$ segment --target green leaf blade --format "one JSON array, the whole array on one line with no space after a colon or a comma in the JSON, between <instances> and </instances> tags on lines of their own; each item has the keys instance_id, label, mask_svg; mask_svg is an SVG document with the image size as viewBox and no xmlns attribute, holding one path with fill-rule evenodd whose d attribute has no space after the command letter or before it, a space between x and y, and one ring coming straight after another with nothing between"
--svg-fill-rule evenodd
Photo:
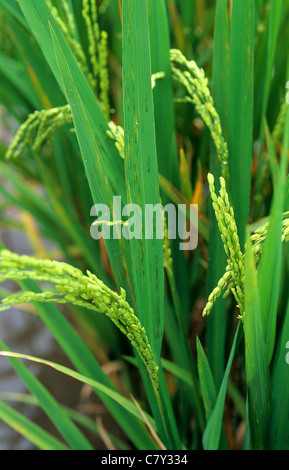
<instances>
[{"instance_id":1,"label":"green leaf blade","mask_svg":"<svg viewBox=\"0 0 289 470\"><path fill-rule=\"evenodd\" d=\"M220 446L220 442L223 422L224 407L228 384L229 376L236 351L240 338L241 331L240 326L241 325L239 322L234 338L228 361L226 367L222 383L215 403L213 411L209 419L203 435L202 442L205 450L218 450Z\"/></svg>"},{"instance_id":2,"label":"green leaf blade","mask_svg":"<svg viewBox=\"0 0 289 470\"><path fill-rule=\"evenodd\" d=\"M216 6L213 61L212 91L216 109L219 114L224 135L226 136L228 128L229 80L229 25L228 4L228 0L218 0ZM225 365L225 349L226 323L226 301L220 297L214 305L212 309L212 313L208 319L207 324L207 338L208 358L212 371L215 383L218 389L222 381ZM210 206L209 254L208 283L208 292L211 292L215 287L225 271L226 263L226 259L222 241L219 232L218 224L213 212L213 208ZM216 181L222 174L220 164L215 147L211 144L210 155L210 170Z\"/></svg>"},{"instance_id":3,"label":"green leaf blade","mask_svg":"<svg viewBox=\"0 0 289 470\"><path fill-rule=\"evenodd\" d=\"M289 360L288 349L289 327L289 302L287 308L284 322L282 328L278 351L278 355L275 362L272 375L274 379L272 387L272 398L270 422L268 432L267 448L271 450L289 450L289 429L288 425L289 407L289 401L286 399L289 387Z\"/></svg>"},{"instance_id":4,"label":"green leaf blade","mask_svg":"<svg viewBox=\"0 0 289 470\"><path fill-rule=\"evenodd\" d=\"M229 116L228 148L229 152L230 185L233 205L240 239L241 249L244 245L245 237L245 228L249 214L249 210L251 186L251 168L253 145L253 105L254 53L255 31L255 2L250 0L244 0L240 1L233 1L232 12L231 32L230 55L230 83Z\"/></svg>"},{"instance_id":5,"label":"green leaf blade","mask_svg":"<svg viewBox=\"0 0 289 470\"><path fill-rule=\"evenodd\" d=\"M217 398L217 394L212 374L209 364L202 346L200 341L197 337L197 343L198 365L198 371L200 379L201 394L202 394L206 415L206 421L208 422L209 418L213 411Z\"/></svg>"},{"instance_id":6,"label":"green leaf blade","mask_svg":"<svg viewBox=\"0 0 289 470\"><path fill-rule=\"evenodd\" d=\"M69 450L69 448L56 439L19 413L11 407L4 403L0 401L0 419L35 445L41 450Z\"/></svg>"},{"instance_id":7,"label":"green leaf blade","mask_svg":"<svg viewBox=\"0 0 289 470\"><path fill-rule=\"evenodd\" d=\"M29 370L16 358L8 358L18 375L23 381L30 391L37 399L42 408L49 417L64 438L73 449L92 450L92 446L69 418L64 411L47 390ZM9 354L7 346L0 339L0 347Z\"/></svg>"},{"instance_id":8,"label":"green leaf blade","mask_svg":"<svg viewBox=\"0 0 289 470\"><path fill-rule=\"evenodd\" d=\"M266 441L266 435L268 426L270 410L271 390L270 379L265 342L261 320L260 311L260 305L257 275L251 246L248 239L245 255L245 307L244 324L245 346L245 365L248 395L249 411L250 432L253 449L265 449Z\"/></svg>"},{"instance_id":9,"label":"green leaf blade","mask_svg":"<svg viewBox=\"0 0 289 470\"><path fill-rule=\"evenodd\" d=\"M154 205L160 203L155 129L154 122L154 112L151 79L150 49L147 4L145 0L140 0L137 4L130 0L124 0L123 5L123 85L124 107L125 159L125 172L128 203L138 204L142 211L142 226L141 239L131 239L131 247L134 284L137 308L141 322L146 330L155 358L156 363L159 363L163 332L164 316L164 292L163 251L162 240L155 237L155 229L152 239L146 239L145 230L145 211L148 204Z\"/></svg>"},{"instance_id":10,"label":"green leaf blade","mask_svg":"<svg viewBox=\"0 0 289 470\"><path fill-rule=\"evenodd\" d=\"M275 344L278 304L280 286L282 262L282 243L281 239L282 233L282 227L284 200L284 190L286 170L287 165L288 133L285 131L285 138L283 148L283 153L280 167L278 173L271 210L269 227L262 254L258 274L258 282L260 297L260 312L267 350L268 362L270 364L272 358ZM271 255L274 251L274 256Z\"/></svg>"}]
</instances>

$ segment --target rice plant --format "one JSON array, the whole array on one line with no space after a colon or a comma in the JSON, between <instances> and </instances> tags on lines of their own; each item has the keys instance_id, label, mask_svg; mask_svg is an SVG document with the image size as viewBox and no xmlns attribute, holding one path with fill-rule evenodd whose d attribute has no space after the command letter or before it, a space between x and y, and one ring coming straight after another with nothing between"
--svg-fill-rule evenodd
<instances>
[{"instance_id":1,"label":"rice plant","mask_svg":"<svg viewBox=\"0 0 289 470\"><path fill-rule=\"evenodd\" d=\"M24 254L10 247L9 239L1 239L0 253L1 315L8 315L13 326L13 306L17 306L43 324L72 367L14 349L0 339L0 364L7 360L28 391L24 394L0 393L0 419L40 450L95 450L95 435L111 450L180 450L289 450L289 372L289 316L288 289L289 191L288 166L289 134L288 0L156 0L0 0L0 135L10 135L0 142L0 221L2 232L17 230L29 241L30 251ZM115 423L106 429L92 409L86 412L64 406L30 369L34 362L85 385L102 404ZM14 403L41 409L51 422L55 433L17 411ZM148 222L146 207L165 209ZM192 207L198 205L198 219L191 223ZM197 230L197 243L192 247L187 242ZM176 212L177 232L170 218ZM140 217L130 215L137 206ZM11 208L16 211L16 219L9 216ZM158 236L159 223L162 227L162 236Z\"/></svg>"}]
</instances>

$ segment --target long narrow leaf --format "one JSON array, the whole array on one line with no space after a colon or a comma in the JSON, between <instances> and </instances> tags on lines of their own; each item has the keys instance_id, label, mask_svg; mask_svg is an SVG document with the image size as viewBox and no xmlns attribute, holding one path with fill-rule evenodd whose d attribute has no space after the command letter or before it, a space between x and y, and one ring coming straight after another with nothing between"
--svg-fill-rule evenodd
<instances>
[{"instance_id":1,"label":"long narrow leaf","mask_svg":"<svg viewBox=\"0 0 289 470\"><path fill-rule=\"evenodd\" d=\"M289 385L289 358L288 349L289 327L289 302L288 304L285 319L282 329L280 344L278 351L278 359L274 368L272 376L274 377L274 381L272 385L272 399L270 423L269 428L267 444L266 448L272 450L289 450L289 430L288 426L289 402L285 397L287 396Z\"/></svg>"},{"instance_id":2,"label":"long narrow leaf","mask_svg":"<svg viewBox=\"0 0 289 470\"><path fill-rule=\"evenodd\" d=\"M179 170L175 132L175 123L173 101L173 95L169 52L170 46L167 14L165 0L153 1L148 2L151 59L151 70L152 74L161 74L160 78L156 79L153 91L156 132L156 140L159 172L171 181L177 187L179 187ZM166 119L162 118L166 115Z\"/></svg>"},{"instance_id":3,"label":"long narrow leaf","mask_svg":"<svg viewBox=\"0 0 289 470\"><path fill-rule=\"evenodd\" d=\"M50 418L53 423L63 436L71 447L74 449L92 450L91 446L87 440L73 423L51 395L49 392L27 368L16 358L11 357L10 360L11 364L14 368L20 378L22 379L26 386L37 399L42 408ZM9 350L2 340L0 340L0 346L9 356Z\"/></svg>"},{"instance_id":4,"label":"long narrow leaf","mask_svg":"<svg viewBox=\"0 0 289 470\"><path fill-rule=\"evenodd\" d=\"M200 379L200 384L206 415L207 422L213 411L217 397L216 389L213 378L212 373L199 338L197 338L198 367L198 371Z\"/></svg>"},{"instance_id":5,"label":"long narrow leaf","mask_svg":"<svg viewBox=\"0 0 289 470\"><path fill-rule=\"evenodd\" d=\"M216 108L220 118L224 135L227 135L228 122L229 82L229 27L228 4L228 0L218 0L216 6L214 51L213 58L213 96ZM216 302L207 323L207 329L206 334L207 338L208 358L217 388L221 385L225 364L226 311L226 301L220 297ZM225 269L226 261L222 241L219 234L218 224L211 208L211 221L209 235L209 256L208 279L208 292L210 292L215 288ZM210 159L210 171L214 176L216 181L221 175L221 169L214 146L211 144Z\"/></svg>"},{"instance_id":6,"label":"long narrow leaf","mask_svg":"<svg viewBox=\"0 0 289 470\"><path fill-rule=\"evenodd\" d=\"M228 148L229 154L230 184L233 204L238 228L241 247L243 247L245 238L245 227L249 215L251 166L253 146L253 79L254 57L255 19L255 1L247 0L238 1L234 0L232 6L231 38L230 49L230 85L229 118Z\"/></svg>"},{"instance_id":7,"label":"long narrow leaf","mask_svg":"<svg viewBox=\"0 0 289 470\"><path fill-rule=\"evenodd\" d=\"M268 363L270 363L273 353L275 343L278 302L281 276L282 256L282 245L281 241L283 208L284 204L284 188L287 162L289 119L288 116L287 121L285 136L283 144L283 153L277 181L275 188L275 192L271 210L270 223L261 258L258 274L258 284L260 295L260 312L267 350L268 359ZM272 250L274 250L274 256L272 256Z\"/></svg>"},{"instance_id":8,"label":"long narrow leaf","mask_svg":"<svg viewBox=\"0 0 289 470\"><path fill-rule=\"evenodd\" d=\"M134 283L137 308L140 319L146 330L155 358L156 363L159 363L163 332L164 316L164 285L163 262L163 247L161 239L156 239L156 232L154 226L152 239L146 239L145 232L146 228L145 211L148 204L154 205L160 203L158 180L158 173L154 119L154 111L151 78L150 49L147 4L145 0L137 2L127 0L123 1L123 85L124 107L125 159L125 172L128 202L132 204L138 204L142 211L141 239L131 239L131 246Z\"/></svg>"},{"instance_id":9,"label":"long narrow leaf","mask_svg":"<svg viewBox=\"0 0 289 470\"><path fill-rule=\"evenodd\" d=\"M51 367L59 372L71 377L100 391L106 394L111 398L117 402L125 409L134 416L135 416L141 421L145 423L148 420L153 428L154 426L154 422L150 416L146 415L146 421L143 416L138 407L132 402L124 397L119 393L110 389L102 384L79 373L74 371L69 368L56 363L32 356L8 351L0 351L0 356L5 356L11 358L24 359Z\"/></svg>"},{"instance_id":10,"label":"long narrow leaf","mask_svg":"<svg viewBox=\"0 0 289 470\"><path fill-rule=\"evenodd\" d=\"M141 212L140 217L137 221L140 236L130 239L131 259L137 311L151 344L155 362L159 365L164 326L164 279L163 256L163 240L157 237L156 220L147 220L146 213L148 206L153 207L160 203L155 125L153 96L151 80L151 60L148 15L146 0L142 0L137 3L131 0L124 0L123 5L123 92L125 163L125 175L128 203L137 204ZM155 398L144 376L143 378L150 403L158 428L160 436L167 448L180 445L180 440L164 375L161 366L159 370L160 386L160 396ZM152 231L148 237L147 230ZM156 217L162 215L158 213Z\"/></svg>"},{"instance_id":11,"label":"long narrow leaf","mask_svg":"<svg viewBox=\"0 0 289 470\"><path fill-rule=\"evenodd\" d=\"M245 361L249 411L250 434L253 449L265 449L267 428L269 420L270 406L270 381L265 342L260 314L260 305L257 275L251 246L248 239L245 255L245 313L244 324L245 346Z\"/></svg>"},{"instance_id":12,"label":"long narrow leaf","mask_svg":"<svg viewBox=\"0 0 289 470\"><path fill-rule=\"evenodd\" d=\"M8 425L23 436L25 438L29 440L34 444L41 450L68 450L70 449L59 441L36 425L24 416L16 411L11 407L0 401L0 419L4 421Z\"/></svg>"},{"instance_id":13,"label":"long narrow leaf","mask_svg":"<svg viewBox=\"0 0 289 470\"><path fill-rule=\"evenodd\" d=\"M229 376L231 369L237 346L240 339L241 326L240 322L237 328L232 346L222 382L214 409L208 422L202 439L204 450L218 450L219 448L223 421L224 405L227 391Z\"/></svg>"},{"instance_id":14,"label":"long narrow leaf","mask_svg":"<svg viewBox=\"0 0 289 470\"><path fill-rule=\"evenodd\" d=\"M266 62L265 67L265 74L263 68L262 73L263 86L260 87L260 82L258 85L263 93L262 102L259 137L260 141L260 149L258 163L256 183L257 185L257 193L260 189L260 176L262 165L262 156L261 154L263 145L262 145L264 138L264 117L265 119L269 99L270 85L271 84L274 61L277 47L277 43L281 19L282 12L284 5L283 0L271 0L268 30L267 39L267 43L265 59Z\"/></svg>"}]
</instances>

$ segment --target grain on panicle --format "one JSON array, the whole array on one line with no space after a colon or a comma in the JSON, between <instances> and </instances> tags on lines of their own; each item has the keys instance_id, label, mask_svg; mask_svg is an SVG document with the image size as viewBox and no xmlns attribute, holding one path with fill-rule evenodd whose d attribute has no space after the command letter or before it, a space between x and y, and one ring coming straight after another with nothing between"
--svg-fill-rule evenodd
<instances>
[{"instance_id":1,"label":"grain on panicle","mask_svg":"<svg viewBox=\"0 0 289 470\"><path fill-rule=\"evenodd\" d=\"M89 79L92 87L96 92L106 118L108 121L110 114L109 91L110 86L108 68L108 46L107 41L108 37L106 31L100 31L98 20L97 3L92 0L83 0L82 9L82 13L86 26L88 42L88 50L92 72L89 72Z\"/></svg>"},{"instance_id":2,"label":"grain on panicle","mask_svg":"<svg viewBox=\"0 0 289 470\"><path fill-rule=\"evenodd\" d=\"M7 250L1 250L0 255L0 283L9 280L18 281L29 279L39 282L54 284L54 289L47 290L41 293L29 292L22 292L10 295L2 300L0 311L9 309L14 304L37 302L51 302L65 304L69 303L107 315L128 339L138 352L146 367L156 390L158 390L158 368L155 363L150 345L147 338L146 333L134 311L127 302L125 290L121 289L120 295L110 289L89 270L84 274L80 270L66 263L50 260L37 259L26 255L20 256Z\"/></svg>"},{"instance_id":3,"label":"grain on panicle","mask_svg":"<svg viewBox=\"0 0 289 470\"><path fill-rule=\"evenodd\" d=\"M99 64L99 86L100 90L99 94L99 98L102 108L107 120L109 120L110 114L109 90L110 86L108 68L108 47L107 43L108 37L106 31L101 31L100 36L100 40L98 44Z\"/></svg>"},{"instance_id":4,"label":"grain on panicle","mask_svg":"<svg viewBox=\"0 0 289 470\"><path fill-rule=\"evenodd\" d=\"M231 278L231 271L227 271L219 281L217 287L215 287L209 296L205 307L203 311L203 316L208 316L214 304L218 298L221 294L223 290L227 287L228 283L228 282Z\"/></svg>"},{"instance_id":5,"label":"grain on panicle","mask_svg":"<svg viewBox=\"0 0 289 470\"><path fill-rule=\"evenodd\" d=\"M88 44L89 62L87 59L81 44L75 39L75 24L73 16L66 0L62 2L64 17L62 17L60 12L51 0L46 0L47 5L61 30L80 68L87 78L91 87L96 94L107 120L109 119L110 114L109 91L110 86L108 68L108 52L107 35L106 31L100 31L98 22L97 5L94 0L82 0L82 15L85 22Z\"/></svg>"},{"instance_id":6,"label":"grain on panicle","mask_svg":"<svg viewBox=\"0 0 289 470\"><path fill-rule=\"evenodd\" d=\"M264 243L268 234L270 222L268 222L255 231L251 236L251 240L254 246L252 247L256 262L258 262L260 258L263 249ZM282 242L287 242L289 239L289 216L288 218L289 212L283 213L282 229L282 233L281 238Z\"/></svg>"},{"instance_id":7,"label":"grain on panicle","mask_svg":"<svg viewBox=\"0 0 289 470\"><path fill-rule=\"evenodd\" d=\"M66 18L63 20L57 8L53 4L51 0L45 0L47 5L51 12L54 18L62 32L82 71L87 75L89 74L88 66L85 54L80 43L74 38L75 26L73 17L67 4L67 0L64 0L63 4L65 5L65 12Z\"/></svg>"},{"instance_id":8,"label":"grain on panicle","mask_svg":"<svg viewBox=\"0 0 289 470\"><path fill-rule=\"evenodd\" d=\"M240 318L244 318L244 281L245 277L244 264L244 256L241 250L239 240L234 214L226 188L226 184L223 177L220 178L220 196L216 195L214 177L210 172L207 177L213 206L225 252L227 257L227 265L225 273L217 285L210 294L202 315L207 316L210 312L214 304L225 288L226 290L223 296L225 299L231 291L235 298L240 311ZM269 226L269 222L263 226L256 230L251 236L252 248L256 263L259 261L268 232ZM283 243L289 241L289 212L283 213L282 232L281 238Z\"/></svg>"},{"instance_id":9,"label":"grain on panicle","mask_svg":"<svg viewBox=\"0 0 289 470\"><path fill-rule=\"evenodd\" d=\"M30 114L24 123L19 128L8 148L5 155L7 159L20 157L21 153L27 145L34 152L39 151L44 144L49 142L56 131L66 124L73 124L73 118L69 104L64 106L41 110L37 110ZM124 133L123 128L112 121L108 123L110 129L107 131L107 135L114 141L121 157L124 158Z\"/></svg>"},{"instance_id":10,"label":"grain on panicle","mask_svg":"<svg viewBox=\"0 0 289 470\"><path fill-rule=\"evenodd\" d=\"M30 114L25 122L20 127L6 152L6 157L7 159L19 157L26 146L30 147L34 151L36 152L40 150L44 143L50 140L56 130L67 124L72 123L72 116L69 104L61 107L48 109L44 109L40 111L37 110Z\"/></svg>"},{"instance_id":11,"label":"grain on panicle","mask_svg":"<svg viewBox=\"0 0 289 470\"><path fill-rule=\"evenodd\" d=\"M221 124L219 116L215 108L212 96L208 86L208 82L203 69L199 68L195 61L188 61L184 55L177 49L171 49L170 54L171 66L173 79L183 86L184 86L188 95L187 100L193 103L197 111L209 129L216 148L218 158L220 162L223 175L228 185L229 180L228 161L228 151L227 144L224 138Z\"/></svg>"},{"instance_id":12,"label":"grain on panicle","mask_svg":"<svg viewBox=\"0 0 289 470\"><path fill-rule=\"evenodd\" d=\"M208 173L208 180L210 193L215 214L217 220L221 238L223 242L228 264L225 274L220 280L217 287L213 291L208 298L208 302L203 312L204 317L209 313L214 303L226 286L233 294L240 310L240 316L244 315L244 256L241 250L239 240L233 209L230 203L225 181L223 177L220 178L221 188L218 197L215 191L214 176ZM227 290L225 295L228 295Z\"/></svg>"},{"instance_id":13,"label":"grain on panicle","mask_svg":"<svg viewBox=\"0 0 289 470\"><path fill-rule=\"evenodd\" d=\"M109 122L109 127L110 129L106 132L109 137L113 140L114 140L115 144L116 147L119 152L120 156L124 159L125 154L124 151L124 131L122 127L118 125L117 125L112 121Z\"/></svg>"},{"instance_id":14,"label":"grain on panicle","mask_svg":"<svg viewBox=\"0 0 289 470\"><path fill-rule=\"evenodd\" d=\"M86 26L87 35L89 47L88 48L89 56L92 69L92 73L89 73L89 77L90 83L93 89L96 89L97 85L97 78L99 71L99 65L97 59L96 37L95 33L97 29L99 35L99 29L97 28L98 24L97 22L93 27L93 25L90 13L90 4L89 0L83 0L82 7L82 15L84 19ZM98 41L98 36L97 39Z\"/></svg>"}]
</instances>

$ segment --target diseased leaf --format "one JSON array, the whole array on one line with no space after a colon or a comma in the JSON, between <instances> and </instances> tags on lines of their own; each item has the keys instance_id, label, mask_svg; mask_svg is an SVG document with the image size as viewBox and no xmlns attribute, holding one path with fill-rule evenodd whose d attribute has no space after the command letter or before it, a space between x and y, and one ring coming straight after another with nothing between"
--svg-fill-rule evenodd
<instances>
[{"instance_id":1,"label":"diseased leaf","mask_svg":"<svg viewBox=\"0 0 289 470\"><path fill-rule=\"evenodd\" d=\"M156 239L156 227L147 227L148 223L145 219L145 212L148 205L160 204L154 111L154 107L151 82L150 44L149 35L147 4L145 0L140 0L137 4L130 0L124 0L123 5L123 83L125 154L125 173L128 202L139 206L141 210L140 237L131 240L131 255L137 309L140 319L146 330L155 358L155 362L159 364L164 324L164 285L163 262L163 244L161 239ZM152 228L152 239L147 238L145 231Z\"/></svg>"}]
</instances>

